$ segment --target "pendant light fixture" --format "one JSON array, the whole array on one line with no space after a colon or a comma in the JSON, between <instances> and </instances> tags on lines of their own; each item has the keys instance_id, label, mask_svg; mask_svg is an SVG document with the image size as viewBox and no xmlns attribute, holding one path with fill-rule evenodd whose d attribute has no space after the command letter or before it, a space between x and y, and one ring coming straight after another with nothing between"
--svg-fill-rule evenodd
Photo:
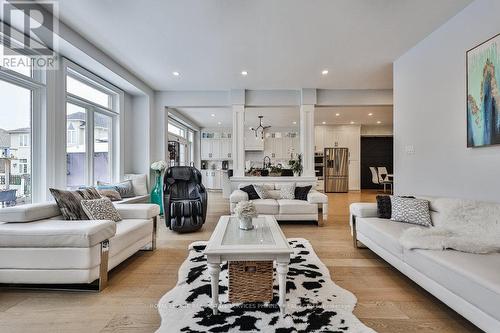
<instances>
[{"instance_id":1,"label":"pendant light fixture","mask_svg":"<svg viewBox=\"0 0 500 333\"><path fill-rule=\"evenodd\" d=\"M263 116L261 115L258 116L259 120L259 126L255 128L252 127L251 130L253 130L255 133L256 139L258 136L258 132L260 128L261 130L261 138L263 141L264 137L264 130L269 128L272 126L263 126L262 123Z\"/></svg>"}]
</instances>

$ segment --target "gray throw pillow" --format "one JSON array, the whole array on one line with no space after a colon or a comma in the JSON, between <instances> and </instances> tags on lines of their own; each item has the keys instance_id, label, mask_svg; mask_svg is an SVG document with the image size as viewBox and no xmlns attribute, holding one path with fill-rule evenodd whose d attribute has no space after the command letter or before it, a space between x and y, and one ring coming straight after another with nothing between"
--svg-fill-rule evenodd
<instances>
[{"instance_id":1,"label":"gray throw pillow","mask_svg":"<svg viewBox=\"0 0 500 333\"><path fill-rule=\"evenodd\" d=\"M108 198L112 201L118 201L122 200L122 198L117 190L113 189L98 189L98 193L103 197L107 197Z\"/></svg>"},{"instance_id":2,"label":"gray throw pillow","mask_svg":"<svg viewBox=\"0 0 500 333\"><path fill-rule=\"evenodd\" d=\"M292 200L295 199L295 184L282 184L280 188L280 198L283 199L288 199Z\"/></svg>"},{"instance_id":3,"label":"gray throw pillow","mask_svg":"<svg viewBox=\"0 0 500 333\"><path fill-rule=\"evenodd\" d=\"M91 188L81 189L75 191L61 190L51 188L49 189L57 204L65 220L89 220L86 214L82 208L80 202L83 200L97 199L102 198L95 188Z\"/></svg>"},{"instance_id":4,"label":"gray throw pillow","mask_svg":"<svg viewBox=\"0 0 500 333\"><path fill-rule=\"evenodd\" d=\"M421 199L407 198L399 197L395 196L391 196L392 209L391 216L391 220L398 222L402 222L414 224L423 226L428 227L432 226L429 208L429 201Z\"/></svg>"},{"instance_id":5,"label":"gray throw pillow","mask_svg":"<svg viewBox=\"0 0 500 333\"><path fill-rule=\"evenodd\" d=\"M106 186L110 186L114 187L119 194L120 194L121 198L130 198L135 196L133 189L132 181L131 180L127 180L122 182L114 184L110 184L105 182L98 181L97 183L98 187Z\"/></svg>"},{"instance_id":6,"label":"gray throw pillow","mask_svg":"<svg viewBox=\"0 0 500 333\"><path fill-rule=\"evenodd\" d=\"M110 199L104 197L104 198L89 200L82 200L81 205L83 209L87 215L91 220L110 220L116 222L121 221L121 217L116 209Z\"/></svg>"},{"instance_id":7,"label":"gray throw pillow","mask_svg":"<svg viewBox=\"0 0 500 333\"><path fill-rule=\"evenodd\" d=\"M271 198L271 196L268 190L265 185L261 185L253 184L253 186L260 199L267 199Z\"/></svg>"}]
</instances>

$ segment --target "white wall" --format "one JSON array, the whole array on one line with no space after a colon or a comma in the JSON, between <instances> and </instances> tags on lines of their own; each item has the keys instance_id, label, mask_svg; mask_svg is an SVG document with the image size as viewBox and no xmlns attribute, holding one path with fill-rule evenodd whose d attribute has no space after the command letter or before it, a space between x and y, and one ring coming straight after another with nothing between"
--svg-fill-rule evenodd
<instances>
[{"instance_id":1,"label":"white wall","mask_svg":"<svg viewBox=\"0 0 500 333\"><path fill-rule=\"evenodd\" d=\"M394 63L394 95L395 189L398 194L408 193L438 195L500 201L500 146L471 149L466 148L466 68L465 57L466 51L500 32L500 0L477 0L405 54ZM414 146L414 154L407 154L405 150L407 146Z\"/></svg>"}]
</instances>

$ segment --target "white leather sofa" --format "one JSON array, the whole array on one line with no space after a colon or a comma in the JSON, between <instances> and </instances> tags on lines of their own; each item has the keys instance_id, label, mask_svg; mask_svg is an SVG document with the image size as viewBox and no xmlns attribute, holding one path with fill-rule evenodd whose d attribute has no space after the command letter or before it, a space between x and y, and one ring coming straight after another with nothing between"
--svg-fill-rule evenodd
<instances>
[{"instance_id":1,"label":"white leather sofa","mask_svg":"<svg viewBox=\"0 0 500 333\"><path fill-rule=\"evenodd\" d=\"M148 191L147 180L147 174L124 174L124 180L131 180L134 193L134 196L129 198L124 198L119 201L115 201L114 203L122 204L143 203L148 203L150 200L150 195Z\"/></svg>"},{"instance_id":2,"label":"white leather sofa","mask_svg":"<svg viewBox=\"0 0 500 333\"><path fill-rule=\"evenodd\" d=\"M268 190L272 198L268 199L262 199L252 200L259 214L270 215L274 215L277 220L300 221L317 221L320 226L327 221L328 213L328 197L324 194L315 190L313 186L307 196L307 201L292 199L280 199L280 191L281 185L291 183L271 183L269 184L263 184ZM230 207L231 213L234 213L234 209L237 203L241 201L248 201L248 194L240 189L251 184L247 183L240 183L237 188L230 196ZM295 186L307 186L313 184L307 183L301 183L297 182ZM323 213L322 224L319 220L319 209Z\"/></svg>"},{"instance_id":3,"label":"white leather sofa","mask_svg":"<svg viewBox=\"0 0 500 333\"><path fill-rule=\"evenodd\" d=\"M105 289L107 282L107 272L138 251L145 248L154 249L156 242L156 228L159 211L159 206L152 204L121 204L115 206L123 220L116 222L101 220L91 220L73 221L63 220L56 203L47 202L6 208L0 210L0 285L5 286L18 286L35 285L45 287L53 285L73 285L83 289Z\"/></svg>"},{"instance_id":4,"label":"white leather sofa","mask_svg":"<svg viewBox=\"0 0 500 333\"><path fill-rule=\"evenodd\" d=\"M443 251L427 250L408 250L401 245L399 239L405 229L419 227L411 224L395 222L377 217L377 205L370 203L355 203L350 205L351 223L354 244L357 248L361 243L376 253L400 271L464 317L486 332L500 332L500 253L484 254L473 254L450 250ZM434 224L443 216L443 206L435 203L440 198L424 198L430 201L431 217Z\"/></svg>"}]
</instances>

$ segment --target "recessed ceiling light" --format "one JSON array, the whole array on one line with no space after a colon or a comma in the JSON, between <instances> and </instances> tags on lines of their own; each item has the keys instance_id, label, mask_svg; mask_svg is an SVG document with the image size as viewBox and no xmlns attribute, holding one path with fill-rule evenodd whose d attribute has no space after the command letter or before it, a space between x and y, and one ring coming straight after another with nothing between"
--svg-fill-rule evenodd
<instances>
[{"instance_id":1,"label":"recessed ceiling light","mask_svg":"<svg viewBox=\"0 0 500 333\"><path fill-rule=\"evenodd\" d=\"M338 116L336 117L340 116L340 113L336 113L335 116Z\"/></svg>"},{"instance_id":2,"label":"recessed ceiling light","mask_svg":"<svg viewBox=\"0 0 500 333\"><path fill-rule=\"evenodd\" d=\"M248 72L244 70L244 71L241 72L241 75L246 76L248 75Z\"/></svg>"},{"instance_id":3,"label":"recessed ceiling light","mask_svg":"<svg viewBox=\"0 0 500 333\"><path fill-rule=\"evenodd\" d=\"M179 72L175 71L171 73L175 76L179 76L181 74Z\"/></svg>"},{"instance_id":4,"label":"recessed ceiling light","mask_svg":"<svg viewBox=\"0 0 500 333\"><path fill-rule=\"evenodd\" d=\"M324 120L322 123L323 125L327 123L325 122Z\"/></svg>"},{"instance_id":5,"label":"recessed ceiling light","mask_svg":"<svg viewBox=\"0 0 500 333\"><path fill-rule=\"evenodd\" d=\"M322 75L326 75L330 72L326 69L322 71Z\"/></svg>"},{"instance_id":6,"label":"recessed ceiling light","mask_svg":"<svg viewBox=\"0 0 500 333\"><path fill-rule=\"evenodd\" d=\"M381 124L381 121L377 121L377 124Z\"/></svg>"},{"instance_id":7,"label":"recessed ceiling light","mask_svg":"<svg viewBox=\"0 0 500 333\"><path fill-rule=\"evenodd\" d=\"M368 116L373 116L373 113L368 113Z\"/></svg>"},{"instance_id":8,"label":"recessed ceiling light","mask_svg":"<svg viewBox=\"0 0 500 333\"><path fill-rule=\"evenodd\" d=\"M298 123L295 121L292 122L294 125Z\"/></svg>"},{"instance_id":9,"label":"recessed ceiling light","mask_svg":"<svg viewBox=\"0 0 500 333\"><path fill-rule=\"evenodd\" d=\"M356 122L352 121L351 120L350 124L354 124Z\"/></svg>"},{"instance_id":10,"label":"recessed ceiling light","mask_svg":"<svg viewBox=\"0 0 500 333\"><path fill-rule=\"evenodd\" d=\"M219 120L218 125L221 125L221 122Z\"/></svg>"},{"instance_id":11,"label":"recessed ceiling light","mask_svg":"<svg viewBox=\"0 0 500 333\"><path fill-rule=\"evenodd\" d=\"M210 115L213 117L217 116L213 113Z\"/></svg>"}]
</instances>

